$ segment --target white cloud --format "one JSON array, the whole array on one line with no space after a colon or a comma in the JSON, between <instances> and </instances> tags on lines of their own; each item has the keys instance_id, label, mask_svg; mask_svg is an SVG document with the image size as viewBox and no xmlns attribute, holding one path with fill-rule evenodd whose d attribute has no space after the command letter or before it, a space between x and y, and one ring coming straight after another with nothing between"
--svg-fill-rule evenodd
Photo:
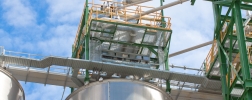
<instances>
[{"instance_id":1,"label":"white cloud","mask_svg":"<svg viewBox=\"0 0 252 100\"><path fill-rule=\"evenodd\" d=\"M36 24L36 13L31 9L29 5L22 3L22 1L18 0L4 0L1 5L2 5L3 9L4 9L3 18L7 20L5 21L10 25L17 27L21 27L33 25L35 22Z\"/></svg>"},{"instance_id":2,"label":"white cloud","mask_svg":"<svg viewBox=\"0 0 252 100\"><path fill-rule=\"evenodd\" d=\"M84 4L85 0L47 0L47 2L49 5L49 9L48 11L49 17L48 17L50 21L56 23L56 22L65 23L72 23L77 21L79 22L84 6Z\"/></svg>"},{"instance_id":3,"label":"white cloud","mask_svg":"<svg viewBox=\"0 0 252 100\"><path fill-rule=\"evenodd\" d=\"M38 47L43 53L44 54L50 55L65 56L71 57L71 51L73 42L74 44L75 35L77 28L77 26L65 25L60 25L52 28L51 28L47 34L48 36L49 34L48 39L42 40L43 41L38 41L37 45Z\"/></svg>"}]
</instances>

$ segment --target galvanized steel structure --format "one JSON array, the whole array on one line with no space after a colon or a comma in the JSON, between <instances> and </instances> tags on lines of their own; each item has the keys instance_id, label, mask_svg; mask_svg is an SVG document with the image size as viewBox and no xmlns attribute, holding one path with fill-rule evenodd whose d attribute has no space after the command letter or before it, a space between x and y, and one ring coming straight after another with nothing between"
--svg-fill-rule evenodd
<instances>
[{"instance_id":1,"label":"galvanized steel structure","mask_svg":"<svg viewBox=\"0 0 252 100\"><path fill-rule=\"evenodd\" d=\"M251 46L252 42L251 35L252 24L251 17L252 19L251 11L252 9L251 0L207 0L212 2L214 14L214 18L215 24L214 29L214 42L210 51L205 61L206 75L208 78L216 80L221 80L222 84L222 94L224 100L252 100L252 95L251 64ZM243 18L242 12L248 13Z\"/></svg>"},{"instance_id":2,"label":"galvanized steel structure","mask_svg":"<svg viewBox=\"0 0 252 100\"><path fill-rule=\"evenodd\" d=\"M78 98L73 100L84 99L79 96L94 99L98 99L82 95L84 93L94 92L97 86L108 93L101 94L109 99L117 96L109 97L111 92L109 86L109 82L115 85L113 90L115 90L118 82L126 85L139 86L139 89L153 89L160 94L160 98L170 100L170 99L181 100L187 99L200 100L218 100L222 99L227 100L252 100L252 91L251 68L252 61L251 57L252 49L252 15L250 11L252 10L251 0L206 0L212 2L213 7L215 24L214 29L214 40L206 43L204 43L169 55L171 57L211 44L212 48L207 56L200 69L191 68L172 65L168 63L170 43L172 33L171 26L170 17L165 17L162 9L170 7L190 0L178 0L169 4L163 5L164 0L160 0L160 7L157 8L137 5L151 0L123 0L126 2L116 2L112 0L103 0L103 4L97 4L93 1L90 3L86 0L85 6L83 12L77 33L75 41L72 48L72 58L66 58L50 56L41 56L7 51L0 47L0 64L16 78L22 81L57 85L67 87L71 87L72 94L66 99L72 100L71 98ZM169 71L169 68L179 68L198 71L197 75L178 73ZM63 67L64 72L56 73L51 71L54 65ZM143 95L152 94L147 91L133 91L131 86L132 93L137 92ZM242 17L242 10L248 13L245 18ZM127 97L131 94L119 94ZM196 0L191 0L192 6ZM175 86L178 90L171 89ZM118 78L116 81L111 78Z\"/></svg>"}]
</instances>

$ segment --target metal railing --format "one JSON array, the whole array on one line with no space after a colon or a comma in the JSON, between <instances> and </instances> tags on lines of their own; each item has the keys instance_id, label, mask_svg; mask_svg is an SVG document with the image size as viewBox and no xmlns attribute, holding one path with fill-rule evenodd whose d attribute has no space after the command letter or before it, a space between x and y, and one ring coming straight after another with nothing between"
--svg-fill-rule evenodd
<instances>
[{"instance_id":1,"label":"metal railing","mask_svg":"<svg viewBox=\"0 0 252 100\"><path fill-rule=\"evenodd\" d=\"M239 61L240 63L240 53L237 53L235 58L233 62L232 61L233 66L231 66L233 70L231 70L231 75L230 79L231 77L230 82L230 87L232 85L237 75L235 74L240 71L241 67ZM228 75L226 75L226 79L228 79Z\"/></svg>"},{"instance_id":2,"label":"metal railing","mask_svg":"<svg viewBox=\"0 0 252 100\"><path fill-rule=\"evenodd\" d=\"M207 74L210 69L212 63L213 63L218 50L217 45L217 43L215 39L210 50L205 60L205 71Z\"/></svg>"},{"instance_id":3,"label":"metal railing","mask_svg":"<svg viewBox=\"0 0 252 100\"><path fill-rule=\"evenodd\" d=\"M118 9L117 5L122 4L122 3L110 1L108 0L106 1L113 5L111 6L105 6L107 5L89 3L90 7L91 5L90 11L92 11L93 12L89 14L92 16L92 19L103 20L105 20L105 19L100 18L100 14L101 15L109 16L110 19L107 19L107 21L109 21L114 22L118 20L112 19L117 17L119 17L118 16L124 20L122 22L126 24L135 24L127 20L127 18L129 18L134 15L143 13L144 12L150 9L152 9L155 7L137 5L133 5L129 7L126 7L122 9ZM160 11L158 12L150 13L150 14L142 16L139 17L134 20L139 20L138 25L148 26L155 27L160 27L160 24L165 24L166 27L169 31L170 29L171 24L170 22L171 18L170 17L166 17L161 15ZM163 18L168 22L164 22L162 23L162 18Z\"/></svg>"},{"instance_id":4,"label":"metal railing","mask_svg":"<svg viewBox=\"0 0 252 100\"><path fill-rule=\"evenodd\" d=\"M8 68L20 68L28 70L26 71L31 70L36 70L45 72L48 71L48 73L51 72L55 73L66 74L68 71L69 70L68 67L56 66L49 66L46 68L39 68L28 66L21 66L10 64L6 64L8 65L3 65L6 66ZM0 55L12 56L17 57L25 58L30 59L40 60L46 58L47 56L40 55L36 54L25 53L21 52L17 52L5 50L4 47L0 46Z\"/></svg>"},{"instance_id":5,"label":"metal railing","mask_svg":"<svg viewBox=\"0 0 252 100\"><path fill-rule=\"evenodd\" d=\"M140 14L145 11L151 9L155 8L153 7L137 5L134 5L120 9L116 6L119 5L123 5L123 3L116 2L108 0L103 0L103 1L113 5L114 6L107 6L104 4L94 4L93 0L92 3L88 3L89 9L89 14L87 24L84 28L87 32L88 30L92 19L114 22L128 24L135 24L141 26L146 26L156 28L161 28L163 27L159 27L164 24L165 28L162 29L172 30L171 29L171 19L170 17L162 16L160 11L158 12L151 13L147 15L141 16L133 20L138 20L138 23L132 23L131 21L127 21L127 18L137 14ZM78 30L76 35L75 40L73 47L73 52L75 48L76 48L79 35L78 33L81 31L81 27L80 26L82 21L84 17L84 13L83 12L79 25ZM86 33L84 32L82 32L80 38L82 40ZM117 17L119 17L118 16L124 20L118 20L120 19L114 17ZM107 16L107 18L103 18L99 16ZM167 22L162 22L162 20L163 19Z\"/></svg>"}]
</instances>

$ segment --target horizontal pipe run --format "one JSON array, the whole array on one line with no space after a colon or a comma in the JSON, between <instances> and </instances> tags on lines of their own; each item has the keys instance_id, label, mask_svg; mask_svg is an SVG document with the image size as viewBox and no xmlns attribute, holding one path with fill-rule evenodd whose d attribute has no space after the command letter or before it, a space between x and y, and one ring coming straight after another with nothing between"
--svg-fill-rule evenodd
<instances>
[{"instance_id":1,"label":"horizontal pipe run","mask_svg":"<svg viewBox=\"0 0 252 100\"><path fill-rule=\"evenodd\" d=\"M169 58L179 55L183 53L185 53L199 48L209 45L213 43L213 41L210 41L196 46L194 46L189 48L176 52L169 55Z\"/></svg>"},{"instance_id":2,"label":"horizontal pipe run","mask_svg":"<svg viewBox=\"0 0 252 100\"><path fill-rule=\"evenodd\" d=\"M174 6L178 4L182 4L182 3L190 0L177 0L179 1L175 1L165 5L155 8L152 9L144 12L140 14L138 14L127 19L128 20L130 20L135 19L148 14L161 10L167 8Z\"/></svg>"}]
</instances>

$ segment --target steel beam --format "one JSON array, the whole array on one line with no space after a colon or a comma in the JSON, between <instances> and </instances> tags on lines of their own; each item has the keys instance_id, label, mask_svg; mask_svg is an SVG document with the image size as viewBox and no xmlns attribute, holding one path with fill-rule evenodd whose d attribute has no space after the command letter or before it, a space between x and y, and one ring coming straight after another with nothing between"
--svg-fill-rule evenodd
<instances>
[{"instance_id":1,"label":"steel beam","mask_svg":"<svg viewBox=\"0 0 252 100\"><path fill-rule=\"evenodd\" d=\"M235 4L235 18L237 34L237 38L239 47L240 55L240 59L242 67L243 80L250 79L249 65L248 61L247 52L246 46L245 42L246 44L245 38L243 26L241 13L240 6L241 1L237 0Z\"/></svg>"},{"instance_id":2,"label":"steel beam","mask_svg":"<svg viewBox=\"0 0 252 100\"><path fill-rule=\"evenodd\" d=\"M212 5L213 5L214 19L214 38L217 39L218 39L220 34L219 35L220 32L218 30L220 26L221 21L220 23L221 19L220 21L220 14L221 14L219 5L217 5L213 3Z\"/></svg>"},{"instance_id":3,"label":"steel beam","mask_svg":"<svg viewBox=\"0 0 252 100\"><path fill-rule=\"evenodd\" d=\"M249 65L247 51L246 46L245 42L246 44L245 38L243 25L242 20L241 9L240 5L241 7L241 2L240 0L236 0L235 3L234 11L235 19L237 34L238 44L239 45L240 59L242 68L241 68L242 70L243 80L245 83L245 88L246 90L244 91L243 95L245 96L245 100L252 100L252 95L248 93L252 91L251 87L250 89L246 89L249 88L246 86L246 82L249 80L251 80L250 73L250 69ZM242 100L242 97L241 98Z\"/></svg>"},{"instance_id":4,"label":"steel beam","mask_svg":"<svg viewBox=\"0 0 252 100\"><path fill-rule=\"evenodd\" d=\"M222 50L221 47L223 45L217 44L218 46L218 50L219 60L221 64L220 65L221 79L222 87L222 91L223 99L226 100L230 100L228 99L229 97L229 96L227 92L228 92L227 87L228 89L227 84L226 78L227 72L227 60L224 53L225 51ZM220 38L219 40L216 41L220 42Z\"/></svg>"}]
</instances>

